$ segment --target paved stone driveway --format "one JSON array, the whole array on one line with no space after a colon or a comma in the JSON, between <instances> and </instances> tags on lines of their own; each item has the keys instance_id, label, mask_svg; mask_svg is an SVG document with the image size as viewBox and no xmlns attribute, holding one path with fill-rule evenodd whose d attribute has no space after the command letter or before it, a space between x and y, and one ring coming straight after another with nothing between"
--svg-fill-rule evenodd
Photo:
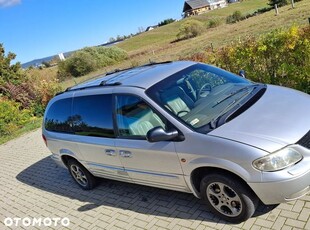
<instances>
[{"instance_id":1,"label":"paved stone driveway","mask_svg":"<svg viewBox=\"0 0 310 230\"><path fill-rule=\"evenodd\" d=\"M310 195L297 201L279 205L273 209L259 208L254 217L239 225L230 224L220 220L207 210L202 202L194 197L194 195L113 181L103 180L100 186L91 191L83 191L74 183L65 169L58 168L49 157L49 152L41 139L41 131L37 130L0 146L0 229L43 229L38 225L26 227L21 225L14 226L15 222L9 227L4 225L6 218L69 218L70 222L69 229L86 229L90 230L97 229L283 229L310 229ZM59 221L56 227L52 225L48 228L60 229Z\"/></svg>"}]
</instances>

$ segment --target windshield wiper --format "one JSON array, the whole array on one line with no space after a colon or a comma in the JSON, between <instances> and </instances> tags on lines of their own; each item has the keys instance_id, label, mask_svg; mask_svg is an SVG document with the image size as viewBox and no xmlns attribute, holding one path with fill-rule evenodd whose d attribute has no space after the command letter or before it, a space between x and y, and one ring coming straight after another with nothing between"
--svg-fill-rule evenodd
<instances>
[{"instance_id":1,"label":"windshield wiper","mask_svg":"<svg viewBox=\"0 0 310 230\"><path fill-rule=\"evenodd\" d=\"M229 104L218 114L221 114L217 116L210 121L210 123L209 123L211 128L214 129L215 129L217 125L216 124L218 120L223 114L222 115L223 111L224 111L234 104L236 104L234 103L238 100L235 100L233 101Z\"/></svg>"},{"instance_id":2,"label":"windshield wiper","mask_svg":"<svg viewBox=\"0 0 310 230\"><path fill-rule=\"evenodd\" d=\"M245 93L243 94L238 98L234 100L230 103L223 109L221 111L218 116L217 116L210 121L210 123L209 123L211 128L214 129L217 127L217 123L219 119L219 118L223 116L224 112L225 111L233 105L247 94L248 93ZM236 91L238 91L238 92L242 91L241 89ZM246 89L244 88L246 87L242 88L242 89ZM234 95L237 93L232 94ZM248 86L247 88L249 88Z\"/></svg>"},{"instance_id":3,"label":"windshield wiper","mask_svg":"<svg viewBox=\"0 0 310 230\"><path fill-rule=\"evenodd\" d=\"M256 87L260 85L261 84L251 84L253 85L246 86L237 90L236 90L232 92L228 95L222 99L216 102L215 105L212 106L212 108L216 107L218 105L229 98L230 98L235 95L244 90L248 89L252 87Z\"/></svg>"}]
</instances>

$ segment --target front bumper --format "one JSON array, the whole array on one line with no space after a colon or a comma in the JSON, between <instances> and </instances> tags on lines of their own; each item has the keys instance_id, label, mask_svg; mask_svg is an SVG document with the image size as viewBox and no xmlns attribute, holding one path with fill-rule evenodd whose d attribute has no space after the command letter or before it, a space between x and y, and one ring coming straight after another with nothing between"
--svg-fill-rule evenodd
<instances>
[{"instance_id":1,"label":"front bumper","mask_svg":"<svg viewBox=\"0 0 310 230\"><path fill-rule=\"evenodd\" d=\"M291 167L287 169L276 172L266 172L262 173L262 182L256 183L249 183L249 185L256 194L261 200L265 205L273 204L277 204L290 201L295 200L309 193L310 191L310 161L309 157L305 157L302 161Z\"/></svg>"},{"instance_id":2,"label":"front bumper","mask_svg":"<svg viewBox=\"0 0 310 230\"><path fill-rule=\"evenodd\" d=\"M303 178L299 178L291 181L287 181L267 183L255 183L249 184L250 186L263 203L267 205L283 203L297 199L305 195L310 192L310 187L309 183L310 179L310 173L307 178L308 179Z\"/></svg>"}]
</instances>

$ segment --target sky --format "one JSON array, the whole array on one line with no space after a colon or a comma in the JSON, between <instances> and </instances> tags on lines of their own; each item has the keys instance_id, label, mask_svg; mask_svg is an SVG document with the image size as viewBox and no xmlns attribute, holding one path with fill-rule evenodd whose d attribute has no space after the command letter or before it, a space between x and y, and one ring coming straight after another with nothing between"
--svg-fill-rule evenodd
<instances>
[{"instance_id":1,"label":"sky","mask_svg":"<svg viewBox=\"0 0 310 230\"><path fill-rule=\"evenodd\" d=\"M155 25L164 20L169 18L180 19L184 3L184 0L0 0L0 43L2 43L6 52L12 52L17 55L14 62L18 61L22 63L64 52L80 49L89 46L95 46L108 42L110 38L119 35L127 35L138 32L139 28L143 27L145 30L148 26Z\"/></svg>"}]
</instances>

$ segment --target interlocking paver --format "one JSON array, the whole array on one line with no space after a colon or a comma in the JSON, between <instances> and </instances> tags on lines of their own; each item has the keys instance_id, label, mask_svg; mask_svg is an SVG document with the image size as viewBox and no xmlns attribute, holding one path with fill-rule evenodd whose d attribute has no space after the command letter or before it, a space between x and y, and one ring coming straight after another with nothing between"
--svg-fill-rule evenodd
<instances>
[{"instance_id":1,"label":"interlocking paver","mask_svg":"<svg viewBox=\"0 0 310 230\"><path fill-rule=\"evenodd\" d=\"M49 157L50 153L43 143L40 130L37 130L0 146L0 158L2 175L0 179L0 229L76 229L94 230L99 229L174 229L199 229L221 229L225 230L234 229L310 229L310 195L289 203L280 205L273 209L259 209L254 217L243 223L236 225L222 221L205 208L203 202L188 194L114 181L105 180L93 191L83 191L74 183L66 170L56 166ZM70 221L69 227L53 226L44 228L36 226L32 227L12 226L4 226L4 218L13 218L17 217L42 218L67 217Z\"/></svg>"},{"instance_id":2,"label":"interlocking paver","mask_svg":"<svg viewBox=\"0 0 310 230\"><path fill-rule=\"evenodd\" d=\"M293 212L297 212L297 213L301 212L301 211L303 208L305 204L305 201L299 200L297 200L292 209Z\"/></svg>"},{"instance_id":3,"label":"interlocking paver","mask_svg":"<svg viewBox=\"0 0 310 230\"><path fill-rule=\"evenodd\" d=\"M302 229L303 229L303 228L305 224L305 222L296 220L294 219L287 219L287 221L285 223L290 226L295 227Z\"/></svg>"},{"instance_id":4,"label":"interlocking paver","mask_svg":"<svg viewBox=\"0 0 310 230\"><path fill-rule=\"evenodd\" d=\"M301 211L299 217L298 215L298 220L305 221L309 220L310 218L310 209L306 208L303 208Z\"/></svg>"},{"instance_id":5,"label":"interlocking paver","mask_svg":"<svg viewBox=\"0 0 310 230\"><path fill-rule=\"evenodd\" d=\"M309 230L310 228L310 220L309 218L305 226L305 229Z\"/></svg>"},{"instance_id":6,"label":"interlocking paver","mask_svg":"<svg viewBox=\"0 0 310 230\"><path fill-rule=\"evenodd\" d=\"M271 221L260 219L258 218L255 222L255 224L260 226L265 227L271 228L273 224L273 222Z\"/></svg>"},{"instance_id":7,"label":"interlocking paver","mask_svg":"<svg viewBox=\"0 0 310 230\"><path fill-rule=\"evenodd\" d=\"M280 214L280 216L286 217L289 218L297 219L297 218L299 214L300 213L291 212L293 211L282 210Z\"/></svg>"},{"instance_id":8,"label":"interlocking paver","mask_svg":"<svg viewBox=\"0 0 310 230\"><path fill-rule=\"evenodd\" d=\"M276 230L278 230L282 229L285 223L286 219L286 218L279 216L275 221L273 224L272 228Z\"/></svg>"}]
</instances>

